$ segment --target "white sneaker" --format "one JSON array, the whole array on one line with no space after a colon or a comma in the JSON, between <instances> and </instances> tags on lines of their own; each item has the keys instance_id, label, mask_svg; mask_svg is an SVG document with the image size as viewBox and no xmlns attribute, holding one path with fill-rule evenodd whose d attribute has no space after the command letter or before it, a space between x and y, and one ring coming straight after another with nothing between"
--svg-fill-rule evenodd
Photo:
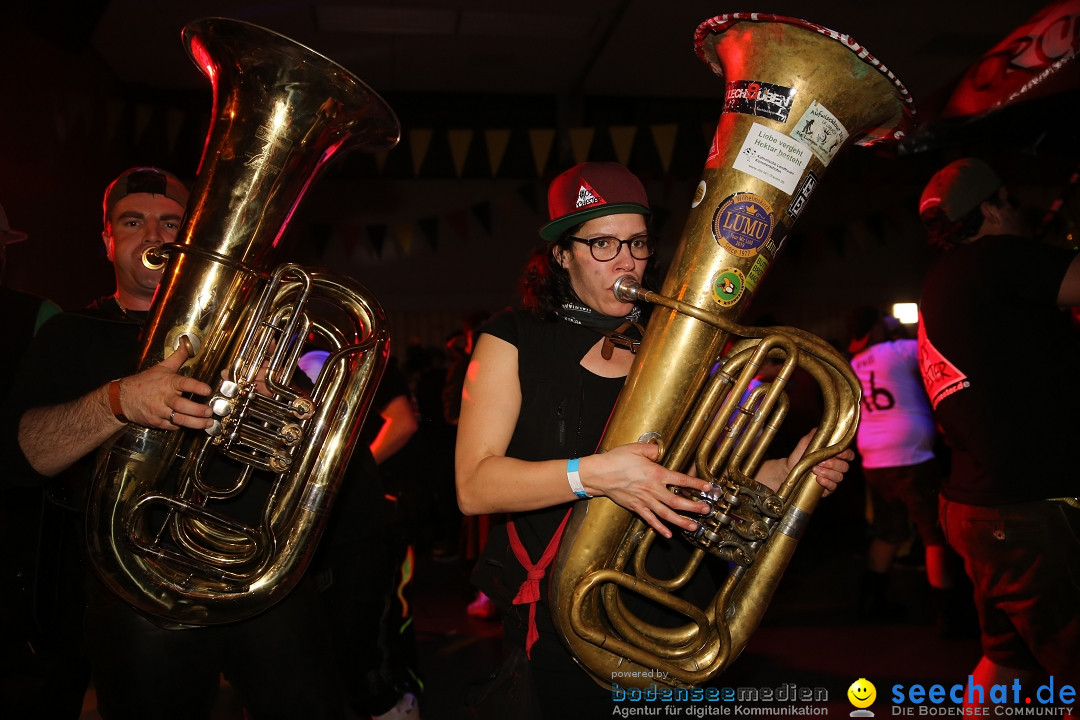
<instances>
[{"instance_id":1,"label":"white sneaker","mask_svg":"<svg viewBox=\"0 0 1080 720\"><path fill-rule=\"evenodd\" d=\"M421 720L417 698L413 693L406 692L391 709L384 713L379 715L373 716L373 720Z\"/></svg>"}]
</instances>

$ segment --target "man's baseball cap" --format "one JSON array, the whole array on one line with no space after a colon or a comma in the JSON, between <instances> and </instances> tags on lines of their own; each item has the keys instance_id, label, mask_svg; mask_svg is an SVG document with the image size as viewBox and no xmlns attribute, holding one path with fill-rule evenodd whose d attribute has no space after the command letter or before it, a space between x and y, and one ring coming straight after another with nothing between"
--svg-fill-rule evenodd
<instances>
[{"instance_id":1,"label":"man's baseball cap","mask_svg":"<svg viewBox=\"0 0 1080 720\"><path fill-rule=\"evenodd\" d=\"M994 170L985 162L976 158L962 158L947 165L934 175L925 188L920 199L919 212L921 218L933 217L941 213L950 221L954 222L962 218L991 196L1002 186L1003 182Z\"/></svg>"},{"instance_id":2,"label":"man's baseball cap","mask_svg":"<svg viewBox=\"0 0 1080 720\"><path fill-rule=\"evenodd\" d=\"M633 213L646 215L650 213L647 195L641 181L629 170L621 164L613 162L585 162L559 174L551 183L548 192L548 207L550 221L540 229L540 236L546 240L554 240L567 230L590 219L620 213Z\"/></svg>"},{"instance_id":3,"label":"man's baseball cap","mask_svg":"<svg viewBox=\"0 0 1080 720\"><path fill-rule=\"evenodd\" d=\"M0 204L0 245L5 245L20 242L28 238L27 233L20 231L11 229L5 210Z\"/></svg>"},{"instance_id":4,"label":"man's baseball cap","mask_svg":"<svg viewBox=\"0 0 1080 720\"><path fill-rule=\"evenodd\" d=\"M109 185L105 192L103 204L104 222L108 224L111 211L119 200L133 193L145 193L163 195L175 201L186 209L189 193L183 183L172 173L153 167L136 167L127 170Z\"/></svg>"}]
</instances>

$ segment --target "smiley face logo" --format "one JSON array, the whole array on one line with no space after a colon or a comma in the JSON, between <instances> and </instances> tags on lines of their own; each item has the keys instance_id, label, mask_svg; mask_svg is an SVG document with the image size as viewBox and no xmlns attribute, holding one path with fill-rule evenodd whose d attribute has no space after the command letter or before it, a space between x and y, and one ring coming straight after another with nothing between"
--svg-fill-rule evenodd
<instances>
[{"instance_id":1,"label":"smiley face logo","mask_svg":"<svg viewBox=\"0 0 1080 720\"><path fill-rule=\"evenodd\" d=\"M853 683L848 689L847 694L849 700L854 707L862 709L866 708L873 704L876 697L876 689L874 685L865 678L860 678Z\"/></svg>"}]
</instances>

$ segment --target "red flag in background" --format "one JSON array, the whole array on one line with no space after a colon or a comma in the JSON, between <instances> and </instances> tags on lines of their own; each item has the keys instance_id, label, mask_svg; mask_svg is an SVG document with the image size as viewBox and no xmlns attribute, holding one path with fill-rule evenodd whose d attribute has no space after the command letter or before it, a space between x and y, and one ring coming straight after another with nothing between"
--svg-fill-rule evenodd
<instances>
[{"instance_id":1,"label":"red flag in background","mask_svg":"<svg viewBox=\"0 0 1080 720\"><path fill-rule=\"evenodd\" d=\"M1080 0L1057 0L1041 10L978 60L968 71L957 86L942 113L942 118L971 118L991 112L1018 101L1028 100L1080 87L1080 66L1077 56L1080 51Z\"/></svg>"}]
</instances>

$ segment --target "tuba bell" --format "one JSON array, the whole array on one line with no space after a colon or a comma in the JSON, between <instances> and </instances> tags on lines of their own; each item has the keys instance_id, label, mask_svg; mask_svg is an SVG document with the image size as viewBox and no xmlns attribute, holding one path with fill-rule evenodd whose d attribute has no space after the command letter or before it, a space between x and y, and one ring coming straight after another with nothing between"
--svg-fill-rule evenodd
<instances>
[{"instance_id":1,"label":"tuba bell","mask_svg":"<svg viewBox=\"0 0 1080 720\"><path fill-rule=\"evenodd\" d=\"M400 138L399 122L390 107L362 81L325 57L264 28L229 19L211 18L188 24L181 33L188 54L213 85L213 113L196 180L177 243L143 253L147 267L166 266L142 336L139 370L155 365L185 342L192 354L179 371L217 388L209 401L215 422L208 432L154 430L129 423L101 449L87 499L87 541L91 563L107 587L138 610L166 626L221 624L257 614L282 598L296 584L310 560L388 356L388 323L377 301L357 282L285 263L274 268L288 222L319 170L337 153L353 147L372 152L391 149ZM312 346L330 353L312 389L299 389L294 379L299 358Z\"/></svg>"},{"instance_id":2,"label":"tuba bell","mask_svg":"<svg viewBox=\"0 0 1080 720\"><path fill-rule=\"evenodd\" d=\"M900 138L915 117L908 91L892 73L852 38L799 19L755 13L720 15L701 24L694 35L697 53L726 83L725 102L682 237L659 293L642 288L629 276L616 283L615 294L625 301L643 301L656 305L598 451L633 442L656 442L662 465L712 481L711 493L675 489L709 505L709 513L696 517L698 531L682 533L689 544L684 568L660 577L647 562L657 543L656 533L632 513L603 497L575 504L551 572L549 599L556 628L576 659L600 685L689 687L709 681L737 658L758 625L823 491L811 472L814 465L843 451L854 439L862 390L845 358L818 337L794 328L754 328L737 324L828 166L844 148ZM784 387L797 367L806 370L822 388L824 412L806 451L776 492L752 480L789 407ZM699 606L680 595L712 556L732 567L708 602ZM769 357L783 361L777 378L747 393L757 368ZM659 606L677 620L661 624L634 609Z\"/></svg>"}]
</instances>

